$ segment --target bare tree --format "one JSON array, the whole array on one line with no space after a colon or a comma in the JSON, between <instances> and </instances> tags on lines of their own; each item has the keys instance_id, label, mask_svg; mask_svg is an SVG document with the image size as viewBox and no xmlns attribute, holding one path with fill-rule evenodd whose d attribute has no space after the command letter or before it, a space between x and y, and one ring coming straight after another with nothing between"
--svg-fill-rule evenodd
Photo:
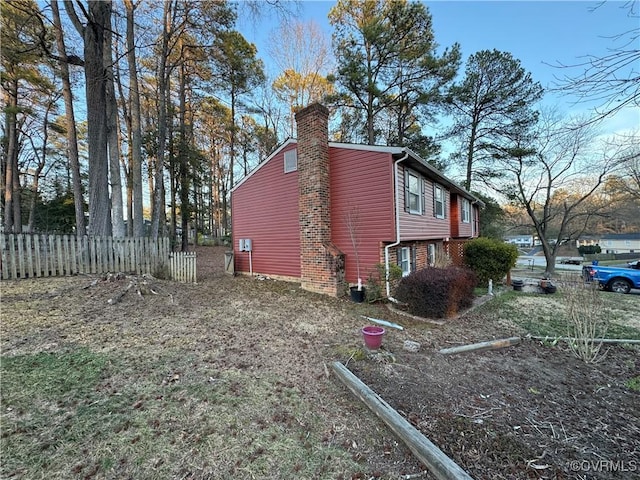
<instances>
[{"instance_id":1,"label":"bare tree","mask_svg":"<svg viewBox=\"0 0 640 480\"><path fill-rule=\"evenodd\" d=\"M608 176L619 168L624 156L623 146L613 150L611 146L598 142L593 126L585 124L581 119L569 122L547 114L541 120L533 139L534 154L527 148L519 147L505 151L495 166L504 172L503 182L493 185L494 189L506 196L514 205L526 211L530 221L541 242L547 265L545 274L549 275L554 272L558 248L563 242L579 237L594 216L605 214L607 205L603 202L592 202L596 194L603 186Z\"/></svg>"},{"instance_id":2,"label":"bare tree","mask_svg":"<svg viewBox=\"0 0 640 480\"><path fill-rule=\"evenodd\" d=\"M24 130L23 134L28 140L31 145L31 155L36 167L24 169L32 173L33 180L31 184L31 194L28 217L27 232L32 233L34 229L35 213L39 194L40 180L46 167L48 162L49 142L50 115L56 111L56 105L59 100L60 94L56 93L51 95L48 101L44 106L44 110L42 120L42 127L37 131L42 134L41 145L38 147L35 142L32 133Z\"/></svg>"},{"instance_id":3,"label":"bare tree","mask_svg":"<svg viewBox=\"0 0 640 480\"><path fill-rule=\"evenodd\" d=\"M142 173L142 144L141 121L140 92L138 78L136 56L134 15L135 6L132 0L124 0L126 12L126 33L127 59L129 79L129 88L131 145L129 146L131 154L131 166L133 206L132 210L133 218L128 219L133 225L133 234L136 238L144 235L143 224Z\"/></svg>"},{"instance_id":4,"label":"bare tree","mask_svg":"<svg viewBox=\"0 0 640 480\"><path fill-rule=\"evenodd\" d=\"M621 135L625 142L629 147L621 165L620 175L610 179L611 189L618 192L622 195L630 200L634 200L640 203L640 137L636 134L630 135Z\"/></svg>"},{"instance_id":5,"label":"bare tree","mask_svg":"<svg viewBox=\"0 0 640 480\"><path fill-rule=\"evenodd\" d=\"M580 58L574 63L566 63L558 62L552 65L565 71L579 73L567 73L557 78L555 91L570 92L578 97L577 104L587 101L599 103L594 110L595 116L588 121L594 122L598 121L630 106L640 106L640 48L638 48L640 38L639 5L638 0L628 0L618 6L621 15L636 19L635 23L636 27L607 37L611 42L611 46L607 48L607 53L600 55L590 54ZM591 8L592 14L598 15L598 10L605 7L607 2L603 1Z\"/></svg>"},{"instance_id":6,"label":"bare tree","mask_svg":"<svg viewBox=\"0 0 640 480\"><path fill-rule=\"evenodd\" d=\"M110 236L112 232L111 213L109 190L109 168L107 144L107 120L106 116L107 102L104 69L104 42L105 30L110 29L111 1L89 0L87 10L83 5L79 4L86 18L86 26L82 23L71 0L64 0L65 9L84 42L85 89L87 106L87 133L89 160L89 233L93 235Z\"/></svg>"},{"instance_id":7,"label":"bare tree","mask_svg":"<svg viewBox=\"0 0 640 480\"><path fill-rule=\"evenodd\" d=\"M163 27L160 42L160 48L156 73L158 101L157 134L157 142L156 161L154 167L152 198L152 211L151 234L153 238L157 239L164 227L164 198L165 194L164 185L164 171L167 125L167 104L169 77L171 69L168 56L171 48L171 40L176 28L175 10L177 6L177 0L164 1L162 20Z\"/></svg>"},{"instance_id":8,"label":"bare tree","mask_svg":"<svg viewBox=\"0 0 640 480\"><path fill-rule=\"evenodd\" d=\"M124 237L126 233L124 220L121 173L120 175L121 139L120 126L118 116L118 108L116 95L113 62L113 49L112 45L113 39L111 21L109 19L109 24L105 30L104 35L103 59L104 63L106 106L106 115L110 180L112 233L116 237Z\"/></svg>"},{"instance_id":9,"label":"bare tree","mask_svg":"<svg viewBox=\"0 0 640 480\"><path fill-rule=\"evenodd\" d=\"M289 136L295 136L295 129L294 114L297 109L305 106L315 101L321 101L326 94L331 93L332 86L325 76L331 68L332 60L329 40L317 23L311 20L307 22L295 21L291 22L284 19L279 27L270 34L268 52L281 72L273 84L275 90L281 98L289 107Z\"/></svg>"},{"instance_id":10,"label":"bare tree","mask_svg":"<svg viewBox=\"0 0 640 480\"><path fill-rule=\"evenodd\" d=\"M77 236L83 236L86 232L82 186L80 174L80 167L73 98L70 79L69 65L59 11L58 0L53 0L51 4L52 8L54 30L59 59L59 65L65 109L67 151L71 173L75 212L76 224L76 232Z\"/></svg>"}]
</instances>

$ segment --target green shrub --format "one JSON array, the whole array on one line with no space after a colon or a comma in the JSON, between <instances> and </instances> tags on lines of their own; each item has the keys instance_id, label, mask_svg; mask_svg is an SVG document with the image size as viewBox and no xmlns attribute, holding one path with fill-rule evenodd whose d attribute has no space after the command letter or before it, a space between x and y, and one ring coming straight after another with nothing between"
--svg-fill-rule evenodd
<instances>
[{"instance_id":1,"label":"green shrub","mask_svg":"<svg viewBox=\"0 0 640 480\"><path fill-rule=\"evenodd\" d=\"M585 256L583 255L597 254L601 253L601 247L598 245L583 245L577 248L580 255Z\"/></svg>"},{"instance_id":2,"label":"green shrub","mask_svg":"<svg viewBox=\"0 0 640 480\"><path fill-rule=\"evenodd\" d=\"M482 237L473 240L465 244L464 249L464 261L465 265L474 271L478 279L479 285L487 287L489 279L499 283L515 265L518 255L518 251L515 245L506 243L498 240Z\"/></svg>"},{"instance_id":3,"label":"green shrub","mask_svg":"<svg viewBox=\"0 0 640 480\"><path fill-rule=\"evenodd\" d=\"M446 268L428 267L417 271L403 278L399 283L396 289L396 298L408 305L408 311L415 315L433 318L448 318L454 316L461 310L472 306L474 296L473 292L477 282L475 274L469 268L450 266Z\"/></svg>"}]
</instances>

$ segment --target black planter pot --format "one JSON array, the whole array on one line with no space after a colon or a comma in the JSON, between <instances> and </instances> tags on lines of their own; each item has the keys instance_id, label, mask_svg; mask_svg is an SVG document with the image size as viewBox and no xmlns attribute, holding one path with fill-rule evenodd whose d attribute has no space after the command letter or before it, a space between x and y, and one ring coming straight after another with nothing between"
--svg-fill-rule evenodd
<instances>
[{"instance_id":1,"label":"black planter pot","mask_svg":"<svg viewBox=\"0 0 640 480\"><path fill-rule=\"evenodd\" d=\"M522 280L513 280L512 283L512 285L515 291L522 291L524 285L524 281Z\"/></svg>"},{"instance_id":2,"label":"black planter pot","mask_svg":"<svg viewBox=\"0 0 640 480\"><path fill-rule=\"evenodd\" d=\"M365 289L363 286L360 291L359 289L358 291L358 287L354 286L355 287L350 287L350 292L351 300L357 303L361 303L364 301L365 297Z\"/></svg>"}]
</instances>

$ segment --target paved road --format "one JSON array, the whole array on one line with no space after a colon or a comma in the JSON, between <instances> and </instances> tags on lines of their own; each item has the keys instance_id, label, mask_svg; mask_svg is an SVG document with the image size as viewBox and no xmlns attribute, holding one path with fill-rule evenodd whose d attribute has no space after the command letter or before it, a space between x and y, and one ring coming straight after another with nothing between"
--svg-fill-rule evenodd
<instances>
[{"instance_id":1,"label":"paved road","mask_svg":"<svg viewBox=\"0 0 640 480\"><path fill-rule=\"evenodd\" d=\"M531 267L546 267L546 260L544 256L530 256L519 256L517 260L517 265ZM582 265L577 265L556 263L555 268L557 270L563 270L582 271Z\"/></svg>"}]
</instances>

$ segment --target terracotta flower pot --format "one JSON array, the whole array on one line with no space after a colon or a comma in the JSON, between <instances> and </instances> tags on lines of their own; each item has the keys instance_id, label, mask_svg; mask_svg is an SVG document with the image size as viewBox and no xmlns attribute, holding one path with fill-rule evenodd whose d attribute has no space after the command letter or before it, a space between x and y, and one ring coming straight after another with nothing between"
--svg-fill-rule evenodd
<instances>
[{"instance_id":1,"label":"terracotta flower pot","mask_svg":"<svg viewBox=\"0 0 640 480\"><path fill-rule=\"evenodd\" d=\"M381 345L382 341L382 337L386 331L383 327L375 326L365 326L362 330L364 341L367 348L372 349L378 349Z\"/></svg>"}]
</instances>

